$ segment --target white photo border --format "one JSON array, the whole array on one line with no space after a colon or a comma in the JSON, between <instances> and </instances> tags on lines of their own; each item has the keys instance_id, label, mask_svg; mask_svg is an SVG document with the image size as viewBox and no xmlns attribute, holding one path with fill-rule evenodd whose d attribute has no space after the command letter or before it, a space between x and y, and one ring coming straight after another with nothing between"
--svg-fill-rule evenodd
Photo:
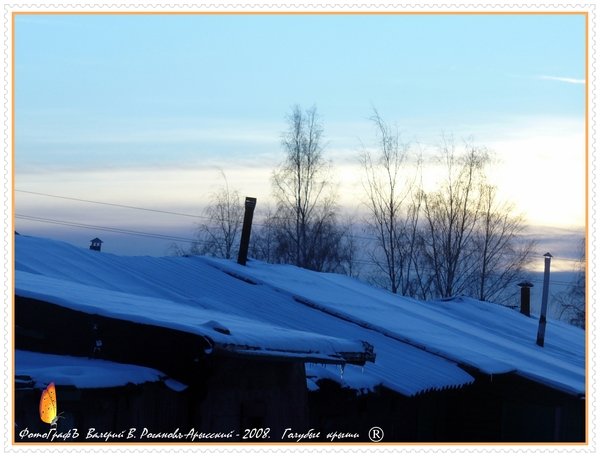
<instances>
[{"instance_id":1,"label":"white photo border","mask_svg":"<svg viewBox=\"0 0 600 457\"><path fill-rule=\"evenodd\" d=\"M598 349L596 337L598 328L596 304L599 291L596 279L598 266L597 204L598 165L597 150L597 74L598 59L596 7L592 3L531 1L527 3L459 3L430 1L426 3L407 1L400 3L370 2L346 2L342 4L314 3L219 2L205 4L133 1L125 3L30 3L17 0L3 6L2 28L3 90L2 130L2 247L0 257L3 272L2 347L2 401L2 450L8 454L81 453L121 452L126 453L291 453L327 454L352 453L450 453L454 454L491 452L512 454L565 453L598 453L597 431L599 427L597 414L598 402L595 385L598 381L596 362ZM13 334L14 212L14 134L13 79L14 75L13 30L15 14L31 12L41 13L48 12L121 12L157 13L166 12L190 13L217 12L229 13L246 11L261 12L431 12L442 13L489 12L540 13L581 12L587 14L588 23L587 58L587 194L587 328L587 443L582 445L509 445L501 443L490 445L437 445L433 444L359 445L226 445L160 445L126 446L110 444L104 445L64 445L32 446L13 443Z\"/></svg>"}]
</instances>

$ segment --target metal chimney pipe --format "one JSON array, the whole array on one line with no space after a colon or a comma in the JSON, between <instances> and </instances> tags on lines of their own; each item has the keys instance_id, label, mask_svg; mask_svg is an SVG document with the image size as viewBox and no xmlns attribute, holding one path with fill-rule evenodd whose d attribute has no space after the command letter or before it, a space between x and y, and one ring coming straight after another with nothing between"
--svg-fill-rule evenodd
<instances>
[{"instance_id":1,"label":"metal chimney pipe","mask_svg":"<svg viewBox=\"0 0 600 457\"><path fill-rule=\"evenodd\" d=\"M250 197L246 197L245 202L245 211L239 250L237 263L241 265L246 265L248 251L253 217L253 213L256 205L256 198Z\"/></svg>"},{"instance_id":2,"label":"metal chimney pipe","mask_svg":"<svg viewBox=\"0 0 600 457\"><path fill-rule=\"evenodd\" d=\"M543 347L544 345L545 331L546 323L547 305L548 299L549 285L550 265L552 256L549 252L543 255L545 259L544 278L543 287L542 300L539 324L536 345Z\"/></svg>"},{"instance_id":3,"label":"metal chimney pipe","mask_svg":"<svg viewBox=\"0 0 600 457\"><path fill-rule=\"evenodd\" d=\"M530 318L530 290L533 285L530 281L525 281L518 284L521 289L520 300L520 312L526 316Z\"/></svg>"}]
</instances>

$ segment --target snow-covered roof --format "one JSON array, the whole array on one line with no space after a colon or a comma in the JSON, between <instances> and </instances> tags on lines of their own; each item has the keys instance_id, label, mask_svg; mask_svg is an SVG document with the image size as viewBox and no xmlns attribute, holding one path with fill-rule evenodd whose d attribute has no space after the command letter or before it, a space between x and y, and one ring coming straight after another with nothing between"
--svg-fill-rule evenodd
<instances>
[{"instance_id":1,"label":"snow-covered roof","mask_svg":"<svg viewBox=\"0 0 600 457\"><path fill-rule=\"evenodd\" d=\"M544 348L535 345L538 321L501 306L464 297L428 302L398 296L345 276L312 272L297 267L249 261L245 267L231 261L200 257L129 257L95 253L60 242L20 236L16 240L16 284L18 293L63 295L62 300L76 299L77 304L100 305L84 298L101 293L116 305L123 300L135 301L138 315L147 302L149 309L181 307L186 319L176 322L166 313L152 314L158 320L174 325L198 328L200 324L212 321L231 329L232 336L238 335L256 339L256 347L273 347L296 349L295 343L326 354L357 349L357 342L366 341L374 345L377 361L364 369L347 367L343 378L358 388L373 385L376 378L385 386L409 395L422 391L464 385L474 379L459 366L471 367L488 374L514 373L566 392L576 394L585 394L585 334L581 329L553 320L548 321ZM58 281L67 281L78 286L65 295L66 286ZM130 305L119 308L113 307L111 312L132 312ZM224 334L216 332L215 341Z\"/></svg>"},{"instance_id":2,"label":"snow-covered roof","mask_svg":"<svg viewBox=\"0 0 600 457\"><path fill-rule=\"evenodd\" d=\"M499 305L464 297L426 302L400 296L378 289L346 276L331 274L319 274L291 266L278 266L255 262L247 269L241 269L237 265L215 259L211 261L223 269L257 282L266 282L293 295L300 300L326 312L422 348L427 351L489 374L515 373L562 391L574 394L585 394L585 334L583 330L559 321L548 320L544 348L536 344L539 317L527 317L518 312Z\"/></svg>"},{"instance_id":3,"label":"snow-covered roof","mask_svg":"<svg viewBox=\"0 0 600 457\"><path fill-rule=\"evenodd\" d=\"M227 327L233 336L255 338L256 346L296 349L300 340L304 348L328 354L357 349L356 344L363 340L373 345L378 359L362 368L346 366L342 378L345 384L360 389L380 384L407 395L425 391L459 386L472 382L473 378L458 365L469 366L490 374L513 372L569 393L583 394L585 390L585 337L580 329L552 320L548 322L545 348L536 347L537 320L500 306L462 297L447 301L424 302L398 296L345 276L317 273L290 266L272 265L250 260L245 268L231 261L200 257L128 257L97 253L60 242L18 235L16 239L16 292L30 296L52 295L64 302L75 301L78 306L101 306L104 301L112 303L111 312L131 314L131 302L137 309L135 319L151 319L150 309L164 309L164 313L154 315L159 321L190 330L206 332L219 343L225 335L198 324L210 322ZM309 380L328 376L320 369L313 367L309 372ZM173 320L172 306L180 306L185 319ZM102 296L98 303L90 299L94 296ZM334 376L341 377L337 370L329 370Z\"/></svg>"},{"instance_id":4,"label":"snow-covered roof","mask_svg":"<svg viewBox=\"0 0 600 457\"><path fill-rule=\"evenodd\" d=\"M473 381L473 377L455 363L349 321L338 318L295 300L294 294L264 282L243 280L245 274L258 269L261 264L251 261L248 268L239 267L239 275L232 269L224 271L223 264L237 269L237 264L230 262L220 263L206 257L129 257L95 252L57 241L19 235L15 240L16 292L27 296L48 297L49 292L67 303L71 286L77 285L75 292L83 294L78 304L95 304L89 298L96 294L124 293L124 296L112 295L116 301L127 298L143 305L150 299L189 307L205 314L193 321L194 324L215 321L227 327L244 319L256 322L255 329L262 323L268 331L259 337L268 339L271 329L284 329L313 334L319 341L347 345L363 341L373 344L376 355L376 363L367 363L364 368L347 365L341 378L355 389L369 388L378 384L407 395L414 395L421 392L462 386ZM332 368L331 373L340 378L338 368ZM61 286L57 281L69 281L69 287ZM172 325L187 325L182 321Z\"/></svg>"},{"instance_id":5,"label":"snow-covered roof","mask_svg":"<svg viewBox=\"0 0 600 457\"><path fill-rule=\"evenodd\" d=\"M29 387L44 388L53 381L56 385L73 386L80 388L102 388L161 381L175 390L183 390L186 386L171 379L159 371L150 368L101 360L61 355L45 354L20 350L15 350L15 377L22 383L26 383Z\"/></svg>"},{"instance_id":6,"label":"snow-covered roof","mask_svg":"<svg viewBox=\"0 0 600 457\"><path fill-rule=\"evenodd\" d=\"M175 329L205 337L210 344L210 350L235 353L239 355L285 358L297 358L307 361L327 363L340 363L363 362L372 353L372 349L367 343L283 328L227 313L192 306L154 297L143 296L80 284L70 280L63 280L16 270L15 274L16 280L16 296L41 300L91 314Z\"/></svg>"}]
</instances>

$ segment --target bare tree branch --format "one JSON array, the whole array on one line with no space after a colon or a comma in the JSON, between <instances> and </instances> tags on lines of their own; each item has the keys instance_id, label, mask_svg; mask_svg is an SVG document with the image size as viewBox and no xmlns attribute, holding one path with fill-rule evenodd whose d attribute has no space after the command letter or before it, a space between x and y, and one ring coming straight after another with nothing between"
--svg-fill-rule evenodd
<instances>
[{"instance_id":1,"label":"bare tree branch","mask_svg":"<svg viewBox=\"0 0 600 457\"><path fill-rule=\"evenodd\" d=\"M291 263L302 267L320 271L334 271L341 268L344 239L344 231L337 221L336 195L332 182L330 164L323 158L323 126L314 106L304 111L299 106L295 106L287 117L288 129L282 136L282 145L286 154L285 160L272 174L273 193L277 204L275 215L268 220L274 241L274 258L280 262Z\"/></svg>"}]
</instances>

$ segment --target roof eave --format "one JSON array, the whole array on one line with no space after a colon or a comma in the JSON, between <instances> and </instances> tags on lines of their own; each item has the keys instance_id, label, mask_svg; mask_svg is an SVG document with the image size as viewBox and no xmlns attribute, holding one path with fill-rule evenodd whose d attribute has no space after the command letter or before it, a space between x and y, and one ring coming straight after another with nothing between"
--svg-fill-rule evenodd
<instances>
[{"instance_id":1,"label":"roof eave","mask_svg":"<svg viewBox=\"0 0 600 457\"><path fill-rule=\"evenodd\" d=\"M375 362L375 355L373 346L365 342L361 342L365 351L357 352L339 352L328 354L315 351L309 351L291 350L272 348L263 348L229 343L225 344L215 342L213 349L215 354L229 355L238 357L259 358L267 360L290 361L300 361L304 363L319 363L337 365L343 365L347 364L363 366L367 362Z\"/></svg>"}]
</instances>

